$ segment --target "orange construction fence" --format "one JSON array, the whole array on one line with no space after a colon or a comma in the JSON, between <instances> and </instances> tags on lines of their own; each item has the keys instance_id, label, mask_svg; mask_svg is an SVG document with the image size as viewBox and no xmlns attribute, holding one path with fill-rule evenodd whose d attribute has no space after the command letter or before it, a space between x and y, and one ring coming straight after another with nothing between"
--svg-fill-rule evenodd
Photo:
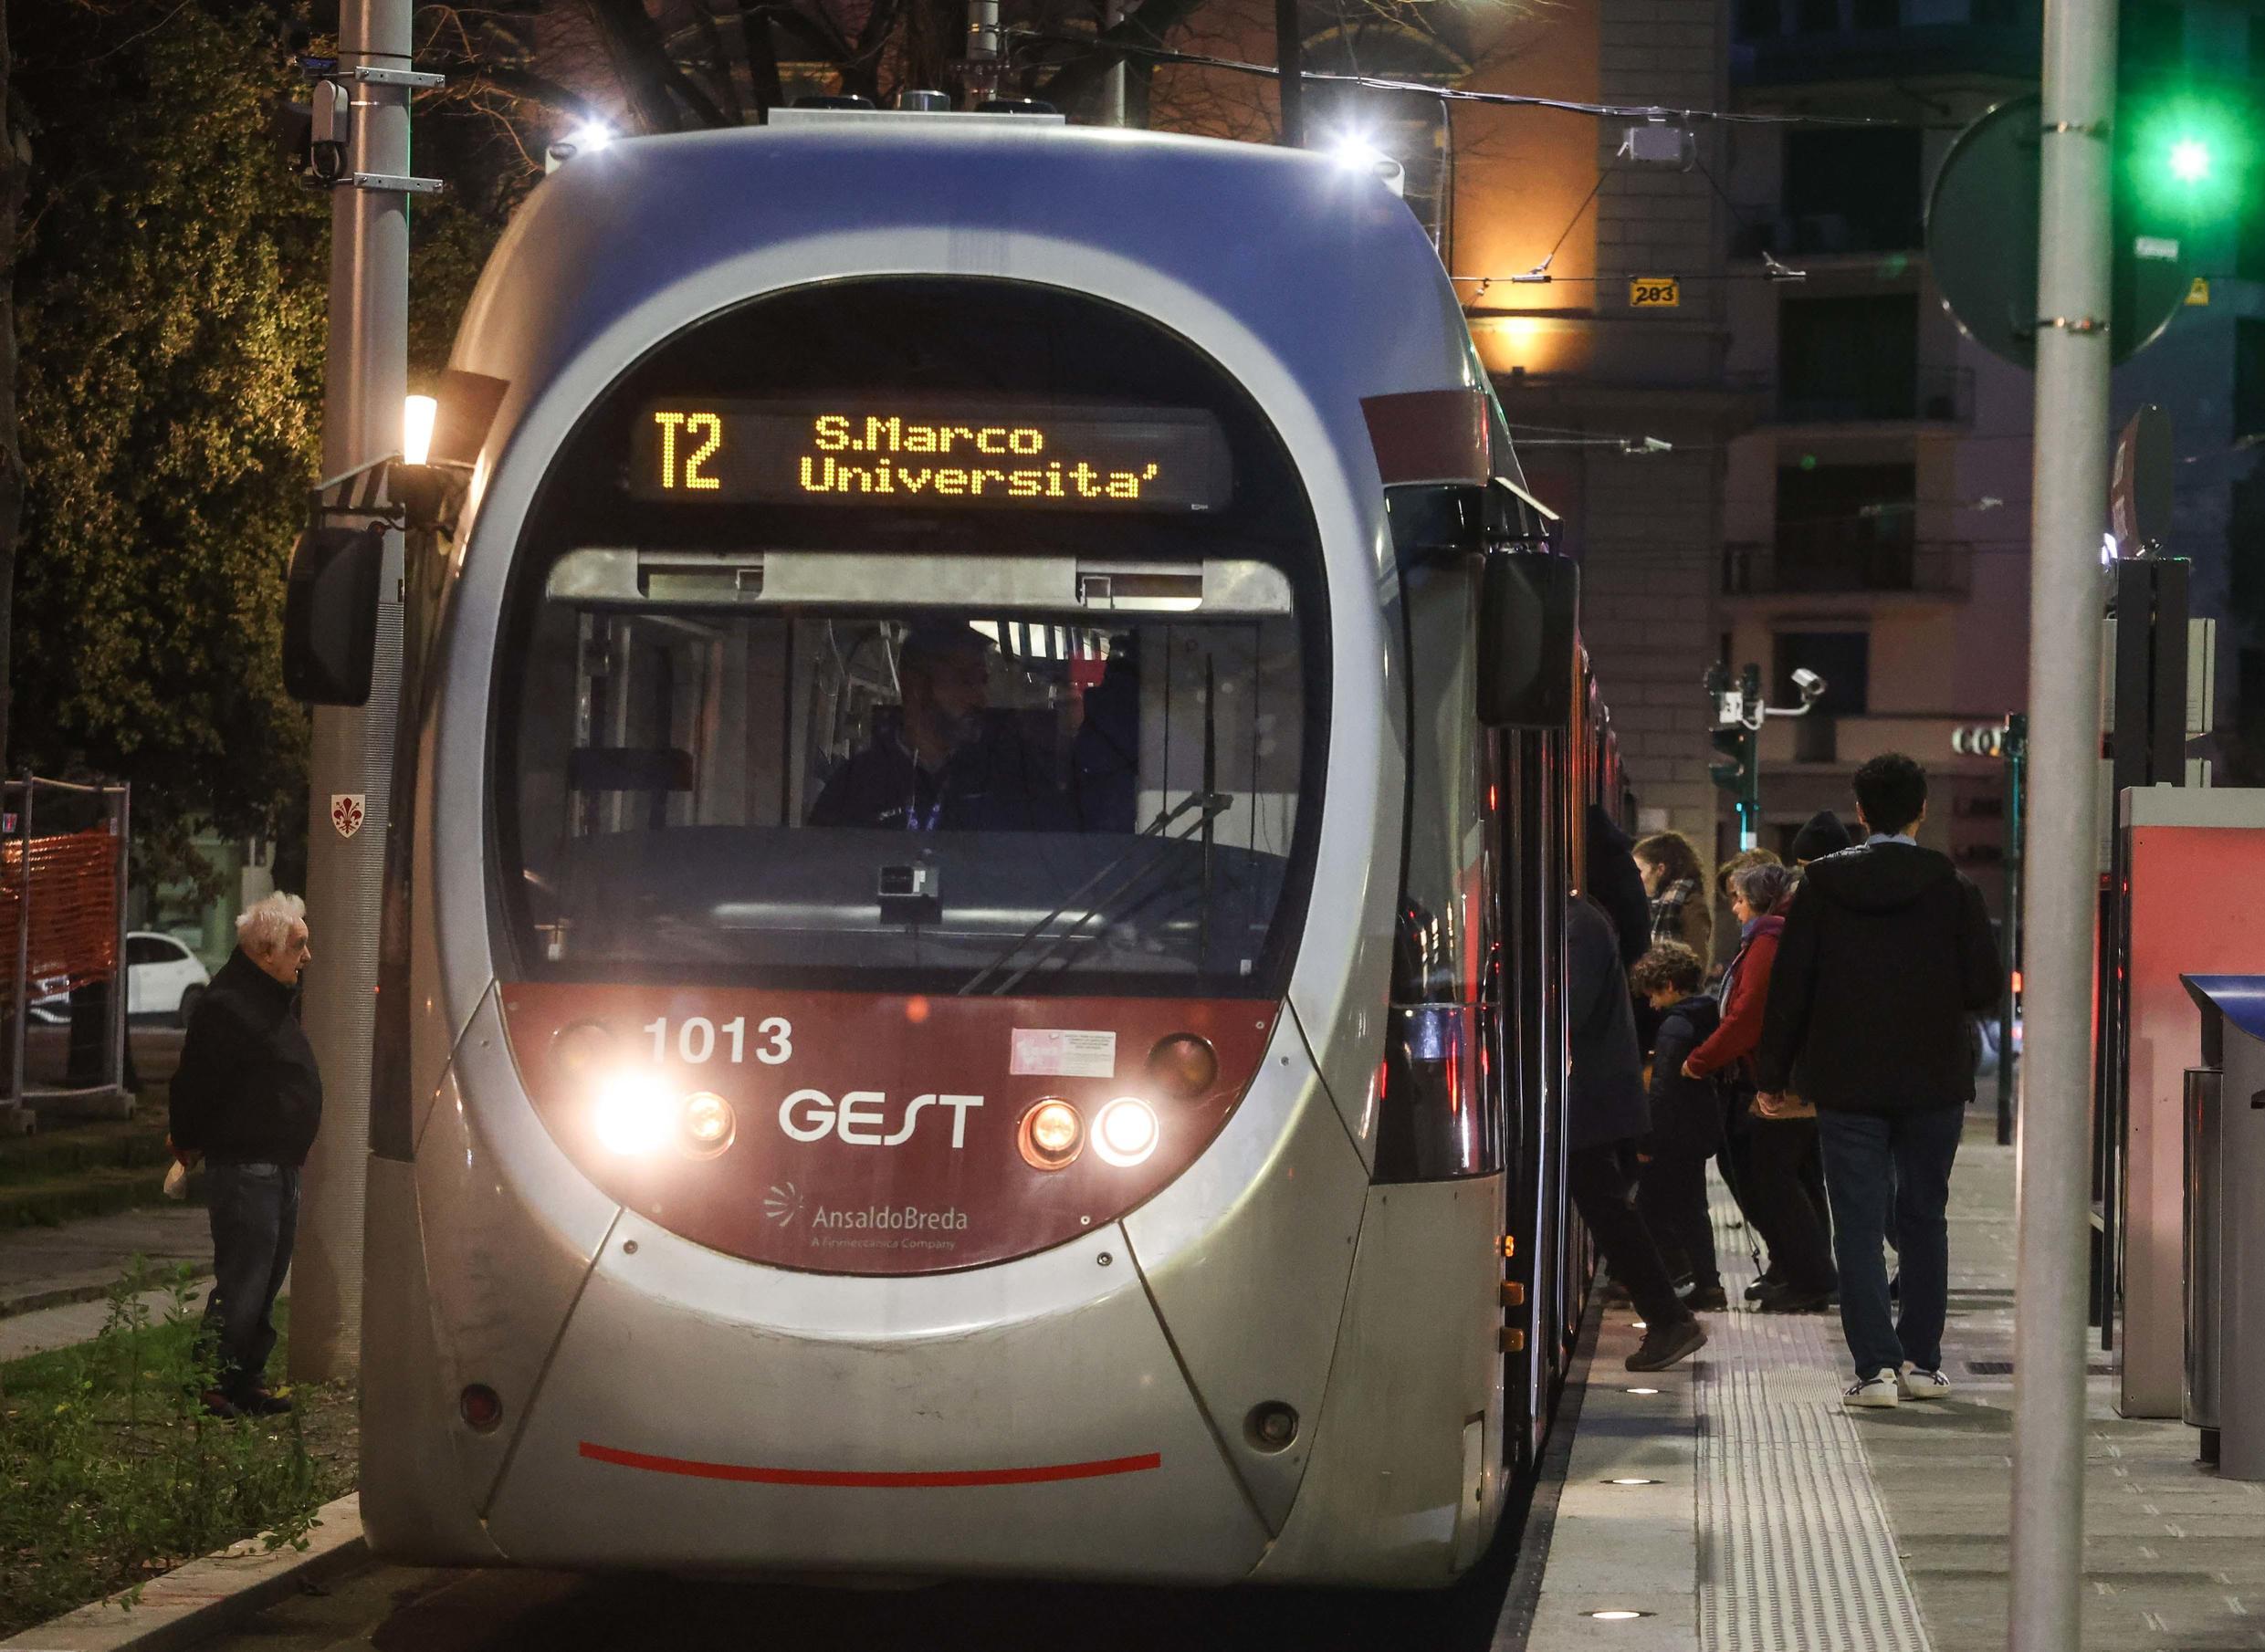
<instances>
[{"instance_id":1,"label":"orange construction fence","mask_svg":"<svg viewBox=\"0 0 2265 1652\"><path fill-rule=\"evenodd\" d=\"M26 853L28 846L31 897L26 978L34 1000L114 977L119 967L121 840L106 826L84 831L0 842L0 948L13 950L17 945L26 884ZM12 998L13 968L0 967L0 1003Z\"/></svg>"}]
</instances>

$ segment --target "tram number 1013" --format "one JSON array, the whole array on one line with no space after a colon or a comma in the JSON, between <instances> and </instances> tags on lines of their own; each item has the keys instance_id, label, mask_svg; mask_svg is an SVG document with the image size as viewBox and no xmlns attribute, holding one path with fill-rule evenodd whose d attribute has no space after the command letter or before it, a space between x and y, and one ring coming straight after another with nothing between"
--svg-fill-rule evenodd
<instances>
[{"instance_id":1,"label":"tram number 1013","mask_svg":"<svg viewBox=\"0 0 2265 1652\"><path fill-rule=\"evenodd\" d=\"M741 1015L719 1026L706 1017L689 1017L676 1024L676 1054L687 1065L706 1064L718 1055L719 1040L729 1050L724 1059L732 1064L742 1064L747 1055L748 1019ZM791 1022L781 1017L769 1017L758 1021L755 1030L759 1041L753 1051L755 1061L775 1066L790 1061L792 1051ZM654 1061L666 1061L669 1053L669 1019L662 1016L641 1029L654 1038Z\"/></svg>"}]
</instances>

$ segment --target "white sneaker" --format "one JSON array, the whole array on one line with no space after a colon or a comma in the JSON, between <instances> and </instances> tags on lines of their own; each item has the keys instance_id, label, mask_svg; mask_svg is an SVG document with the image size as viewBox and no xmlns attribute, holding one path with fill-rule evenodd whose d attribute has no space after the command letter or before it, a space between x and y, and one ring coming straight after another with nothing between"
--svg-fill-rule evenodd
<instances>
[{"instance_id":1,"label":"white sneaker","mask_svg":"<svg viewBox=\"0 0 2265 1652\"><path fill-rule=\"evenodd\" d=\"M1851 1408L1885 1408L1896 1406L1900 1399L1898 1372L1883 1368L1869 1377L1861 1378L1844 1390L1844 1405Z\"/></svg>"},{"instance_id":2,"label":"white sneaker","mask_svg":"<svg viewBox=\"0 0 2265 1652\"><path fill-rule=\"evenodd\" d=\"M1902 1398L1915 1400L1933 1400L1947 1398L1954 1386L1940 1370L1927 1370L1917 1367L1913 1362L1904 1361L1896 1374L1897 1383Z\"/></svg>"}]
</instances>

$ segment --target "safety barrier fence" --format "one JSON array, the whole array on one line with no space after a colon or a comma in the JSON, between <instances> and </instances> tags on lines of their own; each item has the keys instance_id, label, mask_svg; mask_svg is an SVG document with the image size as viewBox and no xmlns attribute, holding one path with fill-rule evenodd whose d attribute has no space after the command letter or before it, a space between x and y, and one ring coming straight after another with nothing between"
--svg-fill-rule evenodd
<instances>
[{"instance_id":1,"label":"safety barrier fence","mask_svg":"<svg viewBox=\"0 0 2265 1652\"><path fill-rule=\"evenodd\" d=\"M27 775L0 784L0 946L8 948L9 967L0 973L0 1014L7 1037L6 1093L0 1096L0 1131L28 1129L35 1107L115 1114L131 1105L125 1082L128 998L124 971L131 813L129 785L62 781Z\"/></svg>"}]
</instances>

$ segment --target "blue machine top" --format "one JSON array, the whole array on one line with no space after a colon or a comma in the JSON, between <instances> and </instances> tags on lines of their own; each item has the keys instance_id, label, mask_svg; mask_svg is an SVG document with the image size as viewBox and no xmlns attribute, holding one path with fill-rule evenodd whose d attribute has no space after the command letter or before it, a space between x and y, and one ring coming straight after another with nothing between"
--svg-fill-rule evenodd
<instances>
[{"instance_id":1,"label":"blue machine top","mask_svg":"<svg viewBox=\"0 0 2265 1652\"><path fill-rule=\"evenodd\" d=\"M2229 1023L2253 1038L2265 1042L2265 975L2187 975L2180 977L2190 995L2206 1014L2214 1009Z\"/></svg>"}]
</instances>

